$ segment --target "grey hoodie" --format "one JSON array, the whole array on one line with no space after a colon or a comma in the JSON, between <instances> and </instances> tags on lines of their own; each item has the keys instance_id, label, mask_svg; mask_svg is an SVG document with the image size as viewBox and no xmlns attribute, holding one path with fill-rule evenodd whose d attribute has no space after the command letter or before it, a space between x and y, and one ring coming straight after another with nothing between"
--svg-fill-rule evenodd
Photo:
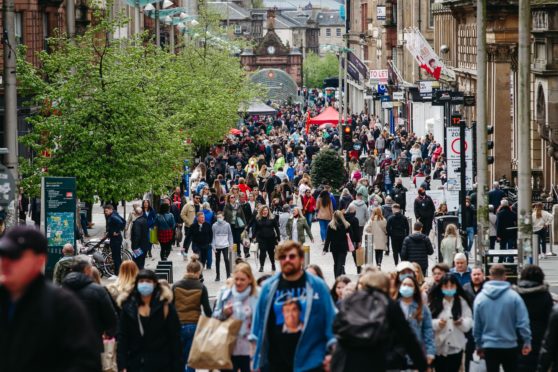
<instances>
[{"instance_id":1,"label":"grey hoodie","mask_svg":"<svg viewBox=\"0 0 558 372\"><path fill-rule=\"evenodd\" d=\"M365 226L365 225L369 219L370 215L368 208L364 200L357 200L359 199L352 201L349 207L352 205L355 207L355 216L359 222L359 226L361 227Z\"/></svg>"},{"instance_id":2,"label":"grey hoodie","mask_svg":"<svg viewBox=\"0 0 558 372\"><path fill-rule=\"evenodd\" d=\"M234 243L232 232L230 224L225 221L218 221L212 225L212 229L213 233L213 237L212 244L215 249L221 249L231 247Z\"/></svg>"}]
</instances>

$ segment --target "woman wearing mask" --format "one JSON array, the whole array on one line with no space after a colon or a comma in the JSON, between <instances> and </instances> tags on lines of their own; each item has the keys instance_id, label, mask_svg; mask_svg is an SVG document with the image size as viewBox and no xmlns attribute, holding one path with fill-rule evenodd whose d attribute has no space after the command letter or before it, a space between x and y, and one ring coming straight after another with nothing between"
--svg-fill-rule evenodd
<instances>
[{"instance_id":1,"label":"woman wearing mask","mask_svg":"<svg viewBox=\"0 0 558 372\"><path fill-rule=\"evenodd\" d=\"M331 251L334 262L334 274L336 278L339 276L344 274L344 267L349 247L348 240L350 239L348 236L350 225L345 219L343 214L341 211L337 211L333 214L333 218L328 226L324 247L324 254Z\"/></svg>"},{"instance_id":2,"label":"woman wearing mask","mask_svg":"<svg viewBox=\"0 0 558 372\"><path fill-rule=\"evenodd\" d=\"M249 264L243 262L236 265L233 275L233 284L221 290L218 296L213 315L213 317L223 320L232 317L243 322L235 343L232 354L233 372L250 372L250 353L251 345L248 339L251 329L252 317L258 300L257 283Z\"/></svg>"},{"instance_id":3,"label":"woman wearing mask","mask_svg":"<svg viewBox=\"0 0 558 372\"><path fill-rule=\"evenodd\" d=\"M174 231L176 224L173 216L170 212L170 208L167 203L163 203L160 207L159 212L156 216L154 226L157 227L157 236L159 243L161 247L161 260L163 261L167 260L172 248L172 244L174 237Z\"/></svg>"},{"instance_id":4,"label":"woman wearing mask","mask_svg":"<svg viewBox=\"0 0 558 372\"><path fill-rule=\"evenodd\" d=\"M301 214L299 208L295 207L292 212L292 215L289 219L286 226L286 231L288 239L296 241L302 244L304 244L306 240L305 235L305 231L313 244L314 241L311 229L306 220Z\"/></svg>"},{"instance_id":5,"label":"woman wearing mask","mask_svg":"<svg viewBox=\"0 0 558 372\"><path fill-rule=\"evenodd\" d=\"M464 350L467 344L466 334L472 327L473 323L471 305L469 298L462 288L458 280L453 275L447 274L441 279L439 284L434 287L430 293L429 298L429 307L431 311L433 320L432 323L435 335L436 353L435 366L436 372L450 372L459 371L461 364Z\"/></svg>"},{"instance_id":6,"label":"woman wearing mask","mask_svg":"<svg viewBox=\"0 0 558 372\"><path fill-rule=\"evenodd\" d=\"M184 371L184 364L180 347L180 325L175 308L172 304L172 293L167 283L159 283L154 272L150 270L141 270L136 279L136 285L129 298L123 305L120 317L118 336L117 361L119 370L129 372L180 372Z\"/></svg>"},{"instance_id":7,"label":"woman wearing mask","mask_svg":"<svg viewBox=\"0 0 558 372\"><path fill-rule=\"evenodd\" d=\"M325 242L329 223L333 217L333 207L331 199L328 190L323 190L320 194L318 198L316 203L317 217L319 223L321 240Z\"/></svg>"},{"instance_id":8,"label":"woman wearing mask","mask_svg":"<svg viewBox=\"0 0 558 372\"><path fill-rule=\"evenodd\" d=\"M152 208L151 203L149 200L143 200L142 205L143 212L146 218L150 236L152 235L152 232L154 228L156 213L154 209ZM152 245L150 242L149 248L147 252L147 257L152 257L151 251L152 247Z\"/></svg>"},{"instance_id":9,"label":"woman wearing mask","mask_svg":"<svg viewBox=\"0 0 558 372\"><path fill-rule=\"evenodd\" d=\"M233 234L233 238L234 242L237 246L237 253L240 257L241 234L245 227L247 222L243 212L243 209L238 198L233 194L229 194L226 199L226 204L224 208L224 215L225 221L229 223Z\"/></svg>"},{"instance_id":10,"label":"woman wearing mask","mask_svg":"<svg viewBox=\"0 0 558 372\"><path fill-rule=\"evenodd\" d=\"M382 213L382 209L380 207L376 207L373 212L370 219L367 223L364 228L364 233L368 234L373 236L373 245L375 253L376 265L381 268L382 261L384 253L387 249L388 240L387 231L387 222Z\"/></svg>"},{"instance_id":11,"label":"woman wearing mask","mask_svg":"<svg viewBox=\"0 0 558 372\"><path fill-rule=\"evenodd\" d=\"M546 259L546 238L548 234L548 227L552 224L553 220L552 214L548 212L543 209L543 204L539 202L535 204L534 209L532 214L533 232L534 234L538 235L539 253L539 259Z\"/></svg>"},{"instance_id":12,"label":"woman wearing mask","mask_svg":"<svg viewBox=\"0 0 558 372\"><path fill-rule=\"evenodd\" d=\"M200 275L202 270L202 266L198 259L198 255L192 254L186 268L186 273L183 279L177 282L173 286L174 302L180 323L180 335L182 344L181 356L185 364L187 363L197 324L202 312L207 316L211 316L211 308L207 289L200 280ZM194 372L194 369L187 367L186 372ZM184 370L182 365L182 372Z\"/></svg>"},{"instance_id":13,"label":"woman wearing mask","mask_svg":"<svg viewBox=\"0 0 558 372\"><path fill-rule=\"evenodd\" d=\"M441 242L440 246L440 250L442 257L442 262L447 264L451 267L453 264L453 260L456 253L463 253L463 249L461 237L458 233L456 225L452 224L448 224L446 227L444 238Z\"/></svg>"},{"instance_id":14,"label":"woman wearing mask","mask_svg":"<svg viewBox=\"0 0 558 372\"><path fill-rule=\"evenodd\" d=\"M431 365L436 354L431 313L428 307L424 304L421 292L418 284L413 275L406 277L401 281L401 273L399 278L401 282L399 287L397 300L402 310L404 315L419 341L425 349L425 353L427 356L428 365ZM407 368L413 369L412 366L407 363Z\"/></svg>"},{"instance_id":15,"label":"woman wearing mask","mask_svg":"<svg viewBox=\"0 0 558 372\"><path fill-rule=\"evenodd\" d=\"M280 235L279 225L276 218L271 213L269 209L266 205L260 206L260 208L253 224L253 235L258 243L260 266L259 272L263 272L266 255L267 254L271 263L272 271L275 271L275 246L279 243Z\"/></svg>"}]
</instances>

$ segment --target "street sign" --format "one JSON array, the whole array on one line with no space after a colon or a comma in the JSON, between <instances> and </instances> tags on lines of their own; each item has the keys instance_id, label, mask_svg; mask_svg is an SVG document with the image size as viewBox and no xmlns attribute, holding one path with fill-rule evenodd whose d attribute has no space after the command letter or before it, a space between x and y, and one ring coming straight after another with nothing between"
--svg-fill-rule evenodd
<instances>
[{"instance_id":1,"label":"street sign","mask_svg":"<svg viewBox=\"0 0 558 372\"><path fill-rule=\"evenodd\" d=\"M377 19L378 21L382 21L386 20L386 6L384 5L377 5Z\"/></svg>"},{"instance_id":2,"label":"street sign","mask_svg":"<svg viewBox=\"0 0 558 372\"><path fill-rule=\"evenodd\" d=\"M458 191L461 189L460 184L460 156L461 152L460 135L460 128L455 126L446 127L446 138L447 160L447 190ZM466 127L465 144L466 174L466 190L473 190L473 149L472 130Z\"/></svg>"},{"instance_id":3,"label":"street sign","mask_svg":"<svg viewBox=\"0 0 558 372\"><path fill-rule=\"evenodd\" d=\"M16 185L12 174L10 170L3 165L0 164L0 207L7 208L11 202L15 200L15 191Z\"/></svg>"},{"instance_id":4,"label":"street sign","mask_svg":"<svg viewBox=\"0 0 558 372\"><path fill-rule=\"evenodd\" d=\"M419 92L422 94L431 94L432 92L432 81L420 81L419 84Z\"/></svg>"},{"instance_id":5,"label":"street sign","mask_svg":"<svg viewBox=\"0 0 558 372\"><path fill-rule=\"evenodd\" d=\"M48 241L48 253L46 269L47 273L51 273L56 263L62 256L62 248L65 244L70 243L75 247L76 235L76 179L73 177L43 177L41 181L41 223Z\"/></svg>"},{"instance_id":6,"label":"street sign","mask_svg":"<svg viewBox=\"0 0 558 372\"><path fill-rule=\"evenodd\" d=\"M476 97L473 95L465 95L463 101L464 106L469 107L475 106L476 104Z\"/></svg>"},{"instance_id":7,"label":"street sign","mask_svg":"<svg viewBox=\"0 0 558 372\"><path fill-rule=\"evenodd\" d=\"M404 92L393 92L392 97L393 95L393 100L401 101L404 100Z\"/></svg>"},{"instance_id":8,"label":"street sign","mask_svg":"<svg viewBox=\"0 0 558 372\"><path fill-rule=\"evenodd\" d=\"M383 101L381 105L382 108L385 109L390 109L394 107L393 102L389 101Z\"/></svg>"},{"instance_id":9,"label":"street sign","mask_svg":"<svg viewBox=\"0 0 558 372\"><path fill-rule=\"evenodd\" d=\"M383 94L387 93L387 89L386 85L380 84L377 86L377 90L378 94Z\"/></svg>"},{"instance_id":10,"label":"street sign","mask_svg":"<svg viewBox=\"0 0 558 372\"><path fill-rule=\"evenodd\" d=\"M383 69L379 70L369 70L370 76L370 83L373 84L387 84L389 74L387 69Z\"/></svg>"}]
</instances>

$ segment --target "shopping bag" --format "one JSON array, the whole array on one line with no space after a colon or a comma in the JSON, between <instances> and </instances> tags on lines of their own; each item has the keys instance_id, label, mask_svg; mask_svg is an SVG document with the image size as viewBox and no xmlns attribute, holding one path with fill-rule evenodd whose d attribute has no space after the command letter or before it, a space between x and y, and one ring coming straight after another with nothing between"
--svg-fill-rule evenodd
<instances>
[{"instance_id":1,"label":"shopping bag","mask_svg":"<svg viewBox=\"0 0 558 372\"><path fill-rule=\"evenodd\" d=\"M178 244L179 243L181 242L183 238L183 234L182 225L177 225L175 229L175 240Z\"/></svg>"},{"instance_id":2,"label":"shopping bag","mask_svg":"<svg viewBox=\"0 0 558 372\"><path fill-rule=\"evenodd\" d=\"M113 337L112 339L107 339L103 340L104 351L101 353L102 369L103 372L118 372L117 366L116 351L116 341Z\"/></svg>"},{"instance_id":3,"label":"shopping bag","mask_svg":"<svg viewBox=\"0 0 558 372\"><path fill-rule=\"evenodd\" d=\"M153 244L158 244L157 231L157 227L155 227L149 230L149 234L150 243Z\"/></svg>"},{"instance_id":4,"label":"shopping bag","mask_svg":"<svg viewBox=\"0 0 558 372\"><path fill-rule=\"evenodd\" d=\"M252 253L256 253L258 250L258 243L256 242L254 242L250 244L250 252Z\"/></svg>"},{"instance_id":5,"label":"shopping bag","mask_svg":"<svg viewBox=\"0 0 558 372\"><path fill-rule=\"evenodd\" d=\"M365 261L365 255L364 248L362 247L360 247L356 249L356 266L360 266L364 265Z\"/></svg>"},{"instance_id":6,"label":"shopping bag","mask_svg":"<svg viewBox=\"0 0 558 372\"><path fill-rule=\"evenodd\" d=\"M348 232L346 235L346 237L348 245L349 252L353 252L355 249L352 241Z\"/></svg>"},{"instance_id":7,"label":"shopping bag","mask_svg":"<svg viewBox=\"0 0 558 372\"><path fill-rule=\"evenodd\" d=\"M189 368L200 369L212 369L225 370L233 368L231 357L236 341L238 333L242 325L242 321L232 318L222 321L215 318L209 318L202 315L198 322L187 364Z\"/></svg>"},{"instance_id":8,"label":"shopping bag","mask_svg":"<svg viewBox=\"0 0 558 372\"><path fill-rule=\"evenodd\" d=\"M469 371L472 372L487 372L487 368L486 363L484 359L480 359L476 352L475 352L471 361L470 362L469 367Z\"/></svg>"}]
</instances>

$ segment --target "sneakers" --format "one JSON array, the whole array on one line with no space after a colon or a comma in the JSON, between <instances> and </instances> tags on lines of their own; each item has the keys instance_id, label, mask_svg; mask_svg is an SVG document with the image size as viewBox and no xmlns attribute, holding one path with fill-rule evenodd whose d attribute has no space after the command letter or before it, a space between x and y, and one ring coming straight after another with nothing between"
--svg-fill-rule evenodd
<instances>
[{"instance_id":1,"label":"sneakers","mask_svg":"<svg viewBox=\"0 0 558 372\"><path fill-rule=\"evenodd\" d=\"M260 267L259 272L263 272L264 271L263 267L264 266Z\"/></svg>"},{"instance_id":2,"label":"sneakers","mask_svg":"<svg viewBox=\"0 0 558 372\"><path fill-rule=\"evenodd\" d=\"M540 255L539 253L539 259L546 259L546 254L545 253L541 253Z\"/></svg>"}]
</instances>

